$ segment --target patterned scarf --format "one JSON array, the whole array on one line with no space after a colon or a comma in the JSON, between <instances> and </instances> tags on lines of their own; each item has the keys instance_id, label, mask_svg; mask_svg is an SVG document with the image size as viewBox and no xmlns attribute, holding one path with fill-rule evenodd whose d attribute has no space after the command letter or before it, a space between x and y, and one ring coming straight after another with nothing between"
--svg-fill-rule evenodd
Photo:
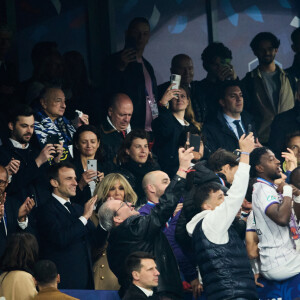
<instances>
[{"instance_id":1,"label":"patterned scarf","mask_svg":"<svg viewBox=\"0 0 300 300\"><path fill-rule=\"evenodd\" d=\"M59 140L63 142L65 148L72 144L72 138L76 130L70 122L64 117L60 117L53 122L45 113L44 111L40 110L35 115L35 123L34 125L35 133L41 146L44 147L47 140L47 136L51 134L59 136Z\"/></svg>"}]
</instances>

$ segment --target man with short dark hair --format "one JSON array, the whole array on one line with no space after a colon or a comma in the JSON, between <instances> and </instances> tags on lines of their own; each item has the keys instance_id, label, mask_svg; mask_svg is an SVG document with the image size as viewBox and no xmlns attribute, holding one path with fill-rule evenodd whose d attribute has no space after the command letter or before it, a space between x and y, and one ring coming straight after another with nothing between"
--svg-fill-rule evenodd
<instances>
[{"instance_id":1,"label":"man with short dark hair","mask_svg":"<svg viewBox=\"0 0 300 300\"><path fill-rule=\"evenodd\" d=\"M143 56L144 51L150 37L150 25L147 19L141 17L137 17L131 20L126 31L124 49L121 51L112 55L108 61L106 66L107 72L107 93L109 97L113 93L124 93L129 96L133 103L134 110L132 116L131 124L132 128L141 128L151 132L151 121L156 118L158 114L158 110L156 102L157 84L153 68L151 65Z\"/></svg>"},{"instance_id":2,"label":"man with short dark hair","mask_svg":"<svg viewBox=\"0 0 300 300\"><path fill-rule=\"evenodd\" d=\"M251 116L246 112L244 110L244 98L238 81L225 81L220 87L219 102L220 108L217 114L216 118L212 119L203 125L203 134L206 139L205 145L210 151L210 153L214 153L217 149L222 148L232 152L239 147L239 139L243 134L251 132L255 132L254 123Z\"/></svg>"},{"instance_id":3,"label":"man with short dark hair","mask_svg":"<svg viewBox=\"0 0 300 300\"><path fill-rule=\"evenodd\" d=\"M45 183L46 180L44 174L48 164L45 163L52 158L55 163L59 161L63 151L61 143L55 145L51 144L45 145L41 151L34 148L31 144L32 137L34 133L34 118L33 111L29 106L18 104L10 112L8 118L8 126L10 133L10 139L0 147L0 164L5 165L10 177L10 184L7 192L9 196L13 195L17 198L24 199L29 196L34 197L38 206L42 203L44 199L48 197L47 185ZM54 153L57 153L57 157L54 158Z\"/></svg>"},{"instance_id":4,"label":"man with short dark hair","mask_svg":"<svg viewBox=\"0 0 300 300\"><path fill-rule=\"evenodd\" d=\"M130 122L133 112L133 105L131 99L127 95L122 93L119 93L114 95L111 99L106 120L102 123L100 127L100 131L101 143L103 147L105 159L112 161L116 156L118 151L126 136L131 130Z\"/></svg>"},{"instance_id":5,"label":"man with short dark hair","mask_svg":"<svg viewBox=\"0 0 300 300\"><path fill-rule=\"evenodd\" d=\"M206 105L201 97L201 91L199 91L199 81L194 81L194 68L192 58L185 54L177 54L172 58L170 72L172 74L177 74L181 76L180 85L186 87L189 92L189 96L191 100L193 110L195 114L195 117L198 122L203 122L206 117L207 110L206 109ZM161 99L172 82L168 81L158 86L158 100L162 100Z\"/></svg>"},{"instance_id":6,"label":"man with short dark hair","mask_svg":"<svg viewBox=\"0 0 300 300\"><path fill-rule=\"evenodd\" d=\"M91 265L90 243L99 247L104 243L106 236L106 232L98 226L97 229L93 223L89 220L93 212L97 196L92 197L90 200L86 201L84 208L79 205L70 202L70 197L76 196L76 188L77 184L75 171L73 165L67 162L62 162L49 167L49 176L52 189L52 196L45 205L41 206L38 216L38 228L40 235L40 256L45 259L50 259L55 263L61 276L60 288L69 289L93 289L93 279Z\"/></svg>"},{"instance_id":7,"label":"man with short dark hair","mask_svg":"<svg viewBox=\"0 0 300 300\"><path fill-rule=\"evenodd\" d=\"M299 215L295 216L292 211L292 206L297 207L294 212L299 212L300 198L300 191L285 183L281 187L277 187L274 182L277 179L281 178L281 174L280 161L275 157L273 152L265 147L254 149L250 156L251 172L251 177L257 177L257 182L253 185L252 202L252 207L255 218L256 228L258 233L260 254L261 269L260 273L266 278L270 280L285 280L300 273L300 255L296 249L294 239L299 239L298 227L298 223L294 220L299 219Z\"/></svg>"},{"instance_id":8,"label":"man with short dark hair","mask_svg":"<svg viewBox=\"0 0 300 300\"><path fill-rule=\"evenodd\" d=\"M120 294L122 295L129 285L128 279L124 267L125 258L134 251L146 251L158 256L156 261L160 276L157 291L161 299L182 299L182 286L178 270L177 263L171 248L166 238L162 232L162 229L173 213L182 194L185 184L186 172L193 157L192 148L186 150L179 148L179 156L180 166L177 173L160 199L160 203L155 206L147 216L142 216L128 203L117 200L106 201L101 207L99 211L99 217L101 225L110 232L107 251L109 264L111 269L118 278L121 287Z\"/></svg>"},{"instance_id":9,"label":"man with short dark hair","mask_svg":"<svg viewBox=\"0 0 300 300\"><path fill-rule=\"evenodd\" d=\"M258 59L259 64L257 68L247 73L242 82L245 99L245 109L251 113L255 120L259 141L264 144L268 143L270 132L270 126L275 116L294 107L294 92L292 88L293 86L290 81L291 79L279 66L275 64L275 59L280 43L276 36L269 32L259 32L253 39L250 44L250 46L254 54Z\"/></svg>"},{"instance_id":10,"label":"man with short dark hair","mask_svg":"<svg viewBox=\"0 0 300 300\"><path fill-rule=\"evenodd\" d=\"M131 277L132 283L126 292L122 300L128 300L132 299L147 300L147 299L152 300L159 298L154 294L153 296L153 288L158 287L158 279L160 274L158 270L155 262L155 258L152 254L145 252L134 252L127 257L125 264L127 274Z\"/></svg>"},{"instance_id":11,"label":"man with short dark hair","mask_svg":"<svg viewBox=\"0 0 300 300\"><path fill-rule=\"evenodd\" d=\"M249 155L254 147L254 141L253 134L251 133L247 136L243 135L240 141L241 156L239 166L234 178L233 184L225 197L224 193L216 183L208 183L201 186L194 192L194 202L201 212L196 215L187 225L187 231L193 238L197 261L201 276L202 276L205 295L208 300L239 299L258 299L253 275L245 247L244 242L239 235L238 232L232 224L241 206L247 191L249 179Z\"/></svg>"},{"instance_id":12,"label":"man with short dark hair","mask_svg":"<svg viewBox=\"0 0 300 300\"><path fill-rule=\"evenodd\" d=\"M74 300L78 299L67 295L60 292L57 288L57 286L60 281L60 276L57 272L57 268L53 262L49 260L40 260L35 264L34 269L34 277L39 291L38 295L35 296L34 300Z\"/></svg>"}]
</instances>

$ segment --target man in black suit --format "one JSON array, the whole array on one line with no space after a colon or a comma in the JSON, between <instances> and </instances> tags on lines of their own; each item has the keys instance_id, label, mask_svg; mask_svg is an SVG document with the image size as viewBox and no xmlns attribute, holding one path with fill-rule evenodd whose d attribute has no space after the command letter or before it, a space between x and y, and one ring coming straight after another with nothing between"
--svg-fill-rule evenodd
<instances>
[{"instance_id":1,"label":"man in black suit","mask_svg":"<svg viewBox=\"0 0 300 300\"><path fill-rule=\"evenodd\" d=\"M220 90L219 103L221 108L218 112L217 117L204 124L203 131L206 147L210 150L210 154L214 153L217 149L222 148L232 152L233 151L239 148L239 140L242 135L246 134L250 131L255 133L254 122L249 114L243 110L244 104L243 96L238 81L228 81L224 81ZM256 140L257 144L258 140Z\"/></svg>"},{"instance_id":2,"label":"man in black suit","mask_svg":"<svg viewBox=\"0 0 300 300\"><path fill-rule=\"evenodd\" d=\"M70 197L75 196L77 183L75 172L73 165L67 162L63 162L50 166L49 171L50 182L52 189L52 196L44 206L40 208L38 216L38 227L40 235L40 252L42 258L52 260L56 265L61 276L61 282L59 288L68 289L93 289L93 281L91 263L90 246L91 242L95 247L99 247L105 242L106 236L106 232L98 225L97 229L89 219L92 215L97 196L93 197L85 204L84 208L76 204L71 204Z\"/></svg>"},{"instance_id":3,"label":"man in black suit","mask_svg":"<svg viewBox=\"0 0 300 300\"><path fill-rule=\"evenodd\" d=\"M158 270L155 262L155 258L152 254L145 252L139 251L141 252L135 252L129 255L126 260L125 264L127 273L130 278L131 276L132 283L126 292L122 300L132 300L130 299L139 300L153 300L159 298L154 294L153 296L153 288L158 287L158 277L160 274Z\"/></svg>"},{"instance_id":4,"label":"man in black suit","mask_svg":"<svg viewBox=\"0 0 300 300\"><path fill-rule=\"evenodd\" d=\"M19 198L11 198L6 199L6 193L5 191L8 185L8 172L4 167L0 165L0 258L4 251L6 243L8 237L14 233L25 230L28 231L28 215L34 206L35 204L33 199L27 197L23 204L21 203Z\"/></svg>"}]
</instances>

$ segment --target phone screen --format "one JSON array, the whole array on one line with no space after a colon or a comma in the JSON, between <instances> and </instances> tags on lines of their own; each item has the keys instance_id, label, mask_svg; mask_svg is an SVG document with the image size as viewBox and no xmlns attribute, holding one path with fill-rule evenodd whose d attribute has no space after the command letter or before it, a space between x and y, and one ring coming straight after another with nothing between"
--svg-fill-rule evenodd
<instances>
[{"instance_id":1,"label":"phone screen","mask_svg":"<svg viewBox=\"0 0 300 300\"><path fill-rule=\"evenodd\" d=\"M97 160L95 159L88 159L87 162L87 170L92 170L97 172ZM92 178L95 179L93 180L97 179L97 176L96 176Z\"/></svg>"},{"instance_id":2,"label":"phone screen","mask_svg":"<svg viewBox=\"0 0 300 300\"><path fill-rule=\"evenodd\" d=\"M194 150L192 151L199 152L200 148L201 140L201 136L192 134L190 136L190 147L194 147Z\"/></svg>"}]
</instances>

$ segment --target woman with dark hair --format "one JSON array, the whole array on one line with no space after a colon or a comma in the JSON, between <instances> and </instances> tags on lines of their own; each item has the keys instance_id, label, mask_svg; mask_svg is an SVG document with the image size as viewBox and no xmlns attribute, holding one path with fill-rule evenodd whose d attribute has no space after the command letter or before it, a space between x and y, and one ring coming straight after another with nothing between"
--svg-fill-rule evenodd
<instances>
[{"instance_id":1,"label":"woman with dark hair","mask_svg":"<svg viewBox=\"0 0 300 300\"><path fill-rule=\"evenodd\" d=\"M163 171L167 173L171 179L174 176L178 168L179 163L178 158L178 144L180 135L184 131L190 131L191 127L195 127L200 134L201 124L196 121L191 105L191 102L188 91L185 87L181 87L178 89L171 89L172 85L170 85L159 102L159 115L152 123L152 128L154 135L155 142L154 143L153 152L157 155L159 163Z\"/></svg>"},{"instance_id":2,"label":"woman with dark hair","mask_svg":"<svg viewBox=\"0 0 300 300\"><path fill-rule=\"evenodd\" d=\"M125 139L118 153L117 160L120 167L117 173L120 173L128 180L138 197L137 206L146 202L144 192L142 186L142 181L144 176L149 172L160 169L159 165L155 162L150 151L148 146L149 142L149 138L148 134L145 130L139 129L135 129L128 134Z\"/></svg>"},{"instance_id":3,"label":"woman with dark hair","mask_svg":"<svg viewBox=\"0 0 300 300\"><path fill-rule=\"evenodd\" d=\"M101 154L100 139L100 135L98 131L95 126L91 125L82 125L78 129L74 135L73 140L74 158L73 163L75 167L76 173L78 180L77 193L76 198L72 200L83 206L85 202L91 198L94 193L95 188L97 183L103 179L104 175L110 173L114 171L115 167L112 162L104 162ZM97 171L92 170L88 170L88 160L95 159L97 160Z\"/></svg>"},{"instance_id":4,"label":"woman with dark hair","mask_svg":"<svg viewBox=\"0 0 300 300\"><path fill-rule=\"evenodd\" d=\"M11 236L7 243L4 253L1 259L0 268L3 273L0 275L0 295L10 300L28 300L33 299L37 293L33 276L32 277L34 265L38 259L38 244L36 239L32 234L26 233L18 233Z\"/></svg>"}]
</instances>

